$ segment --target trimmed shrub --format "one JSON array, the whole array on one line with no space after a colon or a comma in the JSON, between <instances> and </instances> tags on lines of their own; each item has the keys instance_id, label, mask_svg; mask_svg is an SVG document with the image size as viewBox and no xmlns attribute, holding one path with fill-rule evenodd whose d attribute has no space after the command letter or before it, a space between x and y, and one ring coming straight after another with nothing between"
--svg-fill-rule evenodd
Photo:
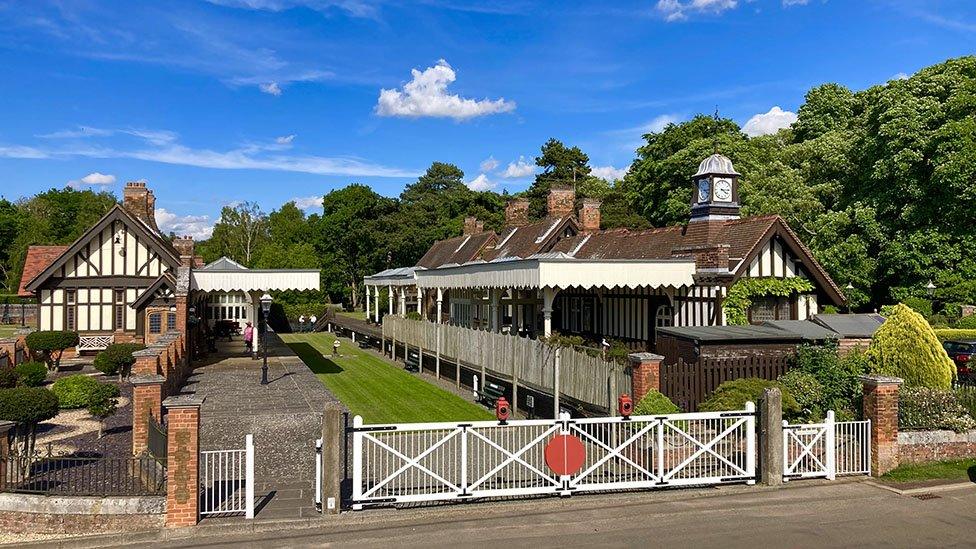
<instances>
[{"instance_id":1,"label":"trimmed shrub","mask_svg":"<svg viewBox=\"0 0 976 549\"><path fill-rule=\"evenodd\" d=\"M634 409L634 415L663 415L680 413L680 409L666 396L656 390L652 389L637 403Z\"/></svg>"},{"instance_id":2,"label":"trimmed shrub","mask_svg":"<svg viewBox=\"0 0 976 549\"><path fill-rule=\"evenodd\" d=\"M36 331L27 335L25 339L27 346L31 352L38 352L42 353L49 368L57 369L59 367L61 358L63 351L69 348L74 347L79 343L79 337L77 332L63 331Z\"/></svg>"},{"instance_id":3,"label":"trimmed shrub","mask_svg":"<svg viewBox=\"0 0 976 549\"><path fill-rule=\"evenodd\" d=\"M59 402L57 396L45 388L17 387L10 389L0 389L0 419L16 422L23 427L19 430L23 437L23 450L27 453L33 452L37 424L57 416L59 409Z\"/></svg>"},{"instance_id":4,"label":"trimmed shrub","mask_svg":"<svg viewBox=\"0 0 976 549\"><path fill-rule=\"evenodd\" d=\"M949 328L951 321L949 317L945 315L941 314L934 314L927 318L928 323L934 328Z\"/></svg>"},{"instance_id":5,"label":"trimmed shrub","mask_svg":"<svg viewBox=\"0 0 976 549\"><path fill-rule=\"evenodd\" d=\"M89 413L99 421L99 426L97 438L103 438L104 420L116 413L118 404L119 388L113 384L103 383L98 386L91 396L90 400L87 407Z\"/></svg>"},{"instance_id":6,"label":"trimmed shrub","mask_svg":"<svg viewBox=\"0 0 976 549\"><path fill-rule=\"evenodd\" d=\"M934 389L950 389L956 374L956 368L939 341L934 331L921 315L902 303L893 308L892 314L877 330L867 351L873 372L903 378L907 387L926 387Z\"/></svg>"},{"instance_id":7,"label":"trimmed shrub","mask_svg":"<svg viewBox=\"0 0 976 549\"><path fill-rule=\"evenodd\" d=\"M92 377L82 374L77 374L58 379L52 385L51 390L58 398L62 409L74 409L87 407L90 401L92 396L98 388L100 384L97 380Z\"/></svg>"},{"instance_id":8,"label":"trimmed shrub","mask_svg":"<svg viewBox=\"0 0 976 549\"><path fill-rule=\"evenodd\" d=\"M976 428L976 422L959 402L953 391L920 387L910 387L902 390L899 395L899 427L903 429L944 429L960 432Z\"/></svg>"},{"instance_id":9,"label":"trimmed shrub","mask_svg":"<svg viewBox=\"0 0 976 549\"><path fill-rule=\"evenodd\" d=\"M933 331L941 342L951 340L976 340L976 329L953 329L947 328L945 329L937 329Z\"/></svg>"},{"instance_id":10,"label":"trimmed shrub","mask_svg":"<svg viewBox=\"0 0 976 549\"><path fill-rule=\"evenodd\" d=\"M804 420L817 421L823 418L825 414L824 407L826 401L823 386L814 375L795 368L777 379L795 399L800 409L800 415Z\"/></svg>"},{"instance_id":11,"label":"trimmed shrub","mask_svg":"<svg viewBox=\"0 0 976 549\"><path fill-rule=\"evenodd\" d=\"M135 361L132 353L139 350L145 349L145 345L134 343L120 343L110 345L96 356L93 362L94 367L106 375L113 375L118 374L121 376L128 372Z\"/></svg>"},{"instance_id":12,"label":"trimmed shrub","mask_svg":"<svg viewBox=\"0 0 976 549\"><path fill-rule=\"evenodd\" d=\"M410 311L405 314L405 318L411 320L423 320L423 318L421 314L416 311Z\"/></svg>"},{"instance_id":13,"label":"trimmed shrub","mask_svg":"<svg viewBox=\"0 0 976 549\"><path fill-rule=\"evenodd\" d=\"M796 400L782 383L756 378L741 378L735 380L724 382L699 405L699 411L708 412L742 410L747 402L757 403L764 390L772 387L779 388L782 393L782 405L784 418L796 418L800 412L800 408Z\"/></svg>"},{"instance_id":14,"label":"trimmed shrub","mask_svg":"<svg viewBox=\"0 0 976 549\"><path fill-rule=\"evenodd\" d=\"M31 387L39 387L44 384L47 374L47 366L40 362L31 361L19 364L14 369L18 376L20 385Z\"/></svg>"},{"instance_id":15,"label":"trimmed shrub","mask_svg":"<svg viewBox=\"0 0 976 549\"><path fill-rule=\"evenodd\" d=\"M0 388L12 388L16 386L18 381L18 376L13 368L5 368L0 368Z\"/></svg>"}]
</instances>

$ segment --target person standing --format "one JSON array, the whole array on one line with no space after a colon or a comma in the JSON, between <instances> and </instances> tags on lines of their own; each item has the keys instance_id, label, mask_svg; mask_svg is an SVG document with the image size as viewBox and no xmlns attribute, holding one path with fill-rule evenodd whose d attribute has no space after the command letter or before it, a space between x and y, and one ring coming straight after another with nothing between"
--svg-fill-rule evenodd
<instances>
[{"instance_id":1,"label":"person standing","mask_svg":"<svg viewBox=\"0 0 976 549\"><path fill-rule=\"evenodd\" d=\"M333 352L332 356L337 358L339 354L340 343L337 337L334 341L333 346Z\"/></svg>"},{"instance_id":2,"label":"person standing","mask_svg":"<svg viewBox=\"0 0 976 549\"><path fill-rule=\"evenodd\" d=\"M317 317L313 314L310 319L309 328L308 332L309 331L311 332L315 330L315 326L317 321Z\"/></svg>"},{"instance_id":3,"label":"person standing","mask_svg":"<svg viewBox=\"0 0 976 549\"><path fill-rule=\"evenodd\" d=\"M299 332L304 332L305 330L305 322L306 318L304 314L301 314L298 320L299 326Z\"/></svg>"},{"instance_id":4,"label":"person standing","mask_svg":"<svg viewBox=\"0 0 976 549\"><path fill-rule=\"evenodd\" d=\"M251 322L246 322L246 325L244 329L244 340L245 348L246 352L251 353L253 352L254 332L253 326Z\"/></svg>"}]
</instances>

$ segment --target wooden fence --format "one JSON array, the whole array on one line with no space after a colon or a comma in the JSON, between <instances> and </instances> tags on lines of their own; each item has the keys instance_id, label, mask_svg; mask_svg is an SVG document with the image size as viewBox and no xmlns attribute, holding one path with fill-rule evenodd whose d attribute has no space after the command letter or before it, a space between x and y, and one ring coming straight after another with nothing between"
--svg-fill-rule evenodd
<instances>
[{"instance_id":1,"label":"wooden fence","mask_svg":"<svg viewBox=\"0 0 976 549\"><path fill-rule=\"evenodd\" d=\"M570 348L553 348L538 340L479 330L387 315L383 319L383 333L385 338L423 350L424 354L436 357L480 371L483 377L489 375L512 382L513 388L513 400L517 399L517 392L520 385L550 394L558 393L585 403L605 408L612 413L616 408L616 400L621 392L632 392L630 376L625 366Z\"/></svg>"},{"instance_id":2,"label":"wooden fence","mask_svg":"<svg viewBox=\"0 0 976 549\"><path fill-rule=\"evenodd\" d=\"M730 358L704 358L694 362L686 362L681 359L671 364L661 364L661 392L684 411L694 411L703 400L723 382L741 378L757 378L773 380L786 373L790 367L790 356L749 356Z\"/></svg>"}]
</instances>

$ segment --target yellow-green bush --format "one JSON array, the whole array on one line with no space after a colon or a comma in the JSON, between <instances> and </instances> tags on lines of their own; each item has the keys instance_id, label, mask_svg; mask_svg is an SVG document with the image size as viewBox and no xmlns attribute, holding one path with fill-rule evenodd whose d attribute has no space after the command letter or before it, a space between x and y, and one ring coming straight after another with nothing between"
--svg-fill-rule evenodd
<instances>
[{"instance_id":1,"label":"yellow-green bush","mask_svg":"<svg viewBox=\"0 0 976 549\"><path fill-rule=\"evenodd\" d=\"M944 329L938 329L934 330L937 337L941 342L952 340L976 340L976 329L960 329L956 328L954 329L946 328Z\"/></svg>"},{"instance_id":2,"label":"yellow-green bush","mask_svg":"<svg viewBox=\"0 0 976 549\"><path fill-rule=\"evenodd\" d=\"M892 313L876 332L866 353L874 373L903 378L907 387L926 387L934 389L949 389L955 376L955 368L932 328L922 316L904 304L898 304L892 309Z\"/></svg>"}]
</instances>

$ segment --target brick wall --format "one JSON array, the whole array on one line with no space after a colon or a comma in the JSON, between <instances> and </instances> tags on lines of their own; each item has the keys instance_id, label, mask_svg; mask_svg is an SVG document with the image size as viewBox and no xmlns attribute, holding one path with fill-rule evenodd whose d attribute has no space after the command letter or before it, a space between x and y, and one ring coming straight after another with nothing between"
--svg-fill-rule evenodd
<instances>
[{"instance_id":1,"label":"brick wall","mask_svg":"<svg viewBox=\"0 0 976 549\"><path fill-rule=\"evenodd\" d=\"M898 433L898 450L899 464L914 463L970 458L976 455L976 430L959 433L948 431L939 430L937 431L911 431Z\"/></svg>"}]
</instances>

